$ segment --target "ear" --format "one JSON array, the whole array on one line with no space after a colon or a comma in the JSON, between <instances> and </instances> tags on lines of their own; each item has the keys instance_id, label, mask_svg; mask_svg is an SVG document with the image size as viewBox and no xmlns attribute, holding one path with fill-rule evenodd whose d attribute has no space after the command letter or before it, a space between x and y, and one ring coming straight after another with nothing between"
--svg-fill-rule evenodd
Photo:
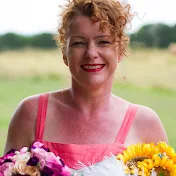
<instances>
[{"instance_id":1,"label":"ear","mask_svg":"<svg viewBox=\"0 0 176 176\"><path fill-rule=\"evenodd\" d=\"M62 49L63 60L66 66L68 66L68 61L65 53L65 49Z\"/></svg>"},{"instance_id":2,"label":"ear","mask_svg":"<svg viewBox=\"0 0 176 176\"><path fill-rule=\"evenodd\" d=\"M68 66L68 61L65 55L63 55L63 60L66 66Z\"/></svg>"},{"instance_id":3,"label":"ear","mask_svg":"<svg viewBox=\"0 0 176 176\"><path fill-rule=\"evenodd\" d=\"M119 56L118 59L118 63L121 62L121 61L123 57L121 56Z\"/></svg>"}]
</instances>

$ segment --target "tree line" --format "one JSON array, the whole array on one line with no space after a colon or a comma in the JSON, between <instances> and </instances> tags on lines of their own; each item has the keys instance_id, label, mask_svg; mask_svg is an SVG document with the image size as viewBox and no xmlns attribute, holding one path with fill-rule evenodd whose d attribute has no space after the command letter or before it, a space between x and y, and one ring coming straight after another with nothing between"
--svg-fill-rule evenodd
<instances>
[{"instance_id":1,"label":"tree line","mask_svg":"<svg viewBox=\"0 0 176 176\"><path fill-rule=\"evenodd\" d=\"M136 32L132 34L130 34L131 46L134 47L137 45L139 47L147 47L164 48L168 47L170 43L176 42L176 24L172 26L167 26L169 25L158 23L160 24L149 24L145 25L142 27ZM7 33L3 35L0 35L0 51L5 50L20 49L26 47L43 48L48 49L52 48L56 48L56 44L53 38L53 34L48 33L44 33L31 36L26 36L20 35L13 33Z\"/></svg>"},{"instance_id":2,"label":"tree line","mask_svg":"<svg viewBox=\"0 0 176 176\"><path fill-rule=\"evenodd\" d=\"M131 45L134 45L135 47L135 43L142 46L147 47L163 48L167 48L168 47L170 43L176 43L176 24L172 26L167 26L169 25L158 23L160 24L148 24L142 27L135 33L130 35L131 41Z\"/></svg>"},{"instance_id":3,"label":"tree line","mask_svg":"<svg viewBox=\"0 0 176 176\"><path fill-rule=\"evenodd\" d=\"M20 35L13 33L7 33L5 34L0 36L0 51L4 50L8 50L19 49L28 47L37 48L44 48L46 49L55 48L56 46L55 42L53 38L53 35L49 33L44 33L31 36L26 36Z\"/></svg>"}]
</instances>

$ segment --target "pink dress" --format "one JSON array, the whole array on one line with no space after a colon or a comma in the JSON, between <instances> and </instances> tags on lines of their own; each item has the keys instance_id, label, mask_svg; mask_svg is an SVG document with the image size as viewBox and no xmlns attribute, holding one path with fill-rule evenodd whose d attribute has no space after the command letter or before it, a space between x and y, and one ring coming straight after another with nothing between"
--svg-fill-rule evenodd
<instances>
[{"instance_id":1,"label":"pink dress","mask_svg":"<svg viewBox=\"0 0 176 176\"><path fill-rule=\"evenodd\" d=\"M61 158L68 167L74 169L80 169L80 165L78 163L82 163L82 166L89 166L93 165L102 161L107 157L113 155L117 156L118 154L124 152L122 151L126 148L124 145L125 140L135 116L137 109L137 105L131 104L129 106L120 129L117 134L115 142L111 144L87 144L83 145L77 144L63 144L45 141L43 140L43 136L45 124L46 115L48 102L48 98L49 94L47 93L48 94L43 94L39 96L38 105L38 112L36 126L36 137L34 142L38 141L42 142L45 146L46 147L50 149L50 151L54 153Z\"/></svg>"}]
</instances>

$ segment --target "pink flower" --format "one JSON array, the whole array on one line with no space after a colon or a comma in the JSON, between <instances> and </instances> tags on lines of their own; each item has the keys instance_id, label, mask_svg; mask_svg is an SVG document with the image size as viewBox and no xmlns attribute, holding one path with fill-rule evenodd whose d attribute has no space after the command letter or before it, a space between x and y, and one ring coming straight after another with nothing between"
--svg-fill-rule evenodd
<instances>
[{"instance_id":1,"label":"pink flower","mask_svg":"<svg viewBox=\"0 0 176 176\"><path fill-rule=\"evenodd\" d=\"M61 165L56 163L47 162L49 163L46 163L45 167L49 168L50 169L54 172L54 175L52 176L61 176L59 175L66 176L70 176L71 174L67 167L64 169L65 168Z\"/></svg>"},{"instance_id":2,"label":"pink flower","mask_svg":"<svg viewBox=\"0 0 176 176\"><path fill-rule=\"evenodd\" d=\"M24 154L24 153L28 152L29 148L28 150L28 147L24 147L20 150L20 154Z\"/></svg>"},{"instance_id":3,"label":"pink flower","mask_svg":"<svg viewBox=\"0 0 176 176\"><path fill-rule=\"evenodd\" d=\"M43 174L45 175L60 176L70 176L71 174L68 167L61 161L60 157L57 156L53 153L48 151L50 150L46 148L43 146L45 145L40 142L35 142L31 148L23 147L21 150L17 151L14 150L10 151L4 156L0 158L0 176L21 175L40 176Z\"/></svg>"},{"instance_id":4,"label":"pink flower","mask_svg":"<svg viewBox=\"0 0 176 176\"><path fill-rule=\"evenodd\" d=\"M37 148L33 149L32 147L31 151L32 155L36 157L40 160L42 159L46 159L48 155L48 152L41 148Z\"/></svg>"},{"instance_id":5,"label":"pink flower","mask_svg":"<svg viewBox=\"0 0 176 176\"><path fill-rule=\"evenodd\" d=\"M70 172L69 168L65 165L62 169L62 172L61 172L63 176L70 176L71 175Z\"/></svg>"},{"instance_id":6,"label":"pink flower","mask_svg":"<svg viewBox=\"0 0 176 176\"><path fill-rule=\"evenodd\" d=\"M40 162L40 165L39 166L41 170L44 168L45 164L46 163L44 159L42 159L38 162Z\"/></svg>"},{"instance_id":7,"label":"pink flower","mask_svg":"<svg viewBox=\"0 0 176 176\"><path fill-rule=\"evenodd\" d=\"M57 164L62 165L61 160L60 162L60 157L56 157L54 153L50 152L48 152L48 154L46 158L46 162L49 162Z\"/></svg>"},{"instance_id":8,"label":"pink flower","mask_svg":"<svg viewBox=\"0 0 176 176\"><path fill-rule=\"evenodd\" d=\"M4 163L1 167L0 165L0 173L4 175L2 176L7 176L11 175L12 171L13 173L14 163L12 162L6 162L8 163Z\"/></svg>"},{"instance_id":9,"label":"pink flower","mask_svg":"<svg viewBox=\"0 0 176 176\"><path fill-rule=\"evenodd\" d=\"M38 158L40 162L40 167L42 168L46 165L48 164L46 163L51 163L59 165L63 165L62 164L60 160L60 157L56 157L54 153L45 151L43 148L34 148L36 149L31 149L31 151L32 155Z\"/></svg>"},{"instance_id":10,"label":"pink flower","mask_svg":"<svg viewBox=\"0 0 176 176\"><path fill-rule=\"evenodd\" d=\"M32 145L37 148L41 148L45 145L40 142L36 142Z\"/></svg>"},{"instance_id":11,"label":"pink flower","mask_svg":"<svg viewBox=\"0 0 176 176\"><path fill-rule=\"evenodd\" d=\"M7 154L0 158L0 165L2 165L3 164L5 160L11 160L12 158L15 154L13 153L9 153L11 154Z\"/></svg>"}]
</instances>

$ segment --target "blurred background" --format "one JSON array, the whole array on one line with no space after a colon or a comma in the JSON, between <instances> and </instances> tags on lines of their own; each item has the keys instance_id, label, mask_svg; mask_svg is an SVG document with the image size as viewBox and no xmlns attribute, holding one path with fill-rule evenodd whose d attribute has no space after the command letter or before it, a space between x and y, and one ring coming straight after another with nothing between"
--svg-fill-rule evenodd
<instances>
[{"instance_id":1,"label":"blurred background","mask_svg":"<svg viewBox=\"0 0 176 176\"><path fill-rule=\"evenodd\" d=\"M62 56L53 39L53 35L56 33L59 19L60 10L58 6L66 3L66 0L14 0L0 0L0 155L2 154L7 134L8 125L12 115L20 101L24 98L31 95L61 89L69 86L70 82L70 77L68 69L62 62ZM176 136L174 131L176 123L176 15L175 11L174 0L161 1L145 0L121 0L123 4L130 3L132 8L132 12L139 14L133 18L132 25L127 27L127 32L132 40L126 56L121 63L117 71L113 88L113 92L117 95L131 102L148 106L154 110L160 116L169 138L170 145L176 149Z\"/></svg>"}]
</instances>

